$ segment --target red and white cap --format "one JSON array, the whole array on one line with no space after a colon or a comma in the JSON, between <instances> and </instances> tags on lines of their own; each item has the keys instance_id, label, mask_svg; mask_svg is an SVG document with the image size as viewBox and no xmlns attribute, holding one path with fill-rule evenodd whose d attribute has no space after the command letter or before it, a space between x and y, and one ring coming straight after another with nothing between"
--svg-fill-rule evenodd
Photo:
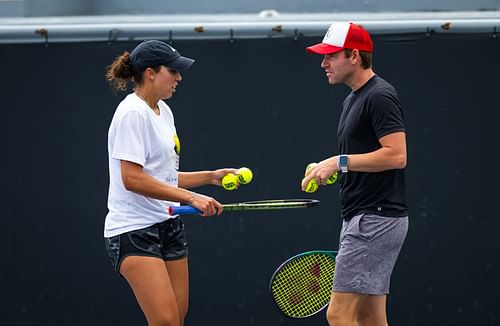
<instances>
[{"instance_id":1,"label":"red and white cap","mask_svg":"<svg viewBox=\"0 0 500 326\"><path fill-rule=\"evenodd\" d=\"M341 22L336 22L331 25L325 35L321 43L307 47L306 51L310 53L319 54L329 54L338 52L344 49L357 49L360 51L373 52L373 42L368 32L361 26L353 23Z\"/></svg>"}]
</instances>

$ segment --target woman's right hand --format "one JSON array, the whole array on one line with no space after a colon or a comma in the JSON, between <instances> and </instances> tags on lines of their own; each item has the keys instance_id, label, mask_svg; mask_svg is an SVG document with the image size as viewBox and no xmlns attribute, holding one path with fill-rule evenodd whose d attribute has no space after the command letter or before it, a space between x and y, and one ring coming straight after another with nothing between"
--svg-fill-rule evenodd
<instances>
[{"instance_id":1,"label":"woman's right hand","mask_svg":"<svg viewBox=\"0 0 500 326\"><path fill-rule=\"evenodd\" d=\"M200 215L206 217L216 215L221 215L223 211L223 205L213 198L200 194L193 192L193 199L189 203L189 205L196 208L201 211Z\"/></svg>"}]
</instances>

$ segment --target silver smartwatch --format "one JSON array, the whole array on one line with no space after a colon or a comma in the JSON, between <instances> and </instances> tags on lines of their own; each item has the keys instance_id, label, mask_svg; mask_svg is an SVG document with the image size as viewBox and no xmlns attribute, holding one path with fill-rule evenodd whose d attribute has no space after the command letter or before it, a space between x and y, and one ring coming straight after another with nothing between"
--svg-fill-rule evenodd
<instances>
[{"instance_id":1,"label":"silver smartwatch","mask_svg":"<svg viewBox=\"0 0 500 326\"><path fill-rule=\"evenodd\" d=\"M338 160L338 166L341 172L344 173L348 172L348 168L349 160L348 155L342 154L344 155L339 155Z\"/></svg>"}]
</instances>

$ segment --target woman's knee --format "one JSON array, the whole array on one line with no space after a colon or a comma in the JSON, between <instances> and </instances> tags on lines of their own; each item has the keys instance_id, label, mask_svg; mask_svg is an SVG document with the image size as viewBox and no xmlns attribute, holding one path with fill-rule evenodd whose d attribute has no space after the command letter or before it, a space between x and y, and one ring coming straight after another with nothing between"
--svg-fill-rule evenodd
<instances>
[{"instance_id":1,"label":"woman's knee","mask_svg":"<svg viewBox=\"0 0 500 326\"><path fill-rule=\"evenodd\" d=\"M177 314L164 314L160 315L157 315L153 317L148 317L148 326L180 326L182 325Z\"/></svg>"}]
</instances>

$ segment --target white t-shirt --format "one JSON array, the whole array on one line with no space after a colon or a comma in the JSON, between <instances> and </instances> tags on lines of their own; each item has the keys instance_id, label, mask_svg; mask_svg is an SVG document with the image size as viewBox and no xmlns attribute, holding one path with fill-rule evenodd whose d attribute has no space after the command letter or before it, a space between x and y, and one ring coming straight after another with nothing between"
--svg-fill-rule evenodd
<instances>
[{"instance_id":1,"label":"white t-shirt","mask_svg":"<svg viewBox=\"0 0 500 326\"><path fill-rule=\"evenodd\" d=\"M168 105L162 101L157 102L161 115L156 115L147 104L134 93L127 96L118 106L113 117L108 133L108 151L110 182L108 197L108 213L105 220L104 237L112 237L130 231L144 228L174 217L168 214L168 206L180 204L151 198L126 190L122 180L121 169L121 160L133 162L142 166L145 173L161 181L177 187L178 183L179 156L175 150L174 136L177 138L173 115Z\"/></svg>"}]
</instances>

